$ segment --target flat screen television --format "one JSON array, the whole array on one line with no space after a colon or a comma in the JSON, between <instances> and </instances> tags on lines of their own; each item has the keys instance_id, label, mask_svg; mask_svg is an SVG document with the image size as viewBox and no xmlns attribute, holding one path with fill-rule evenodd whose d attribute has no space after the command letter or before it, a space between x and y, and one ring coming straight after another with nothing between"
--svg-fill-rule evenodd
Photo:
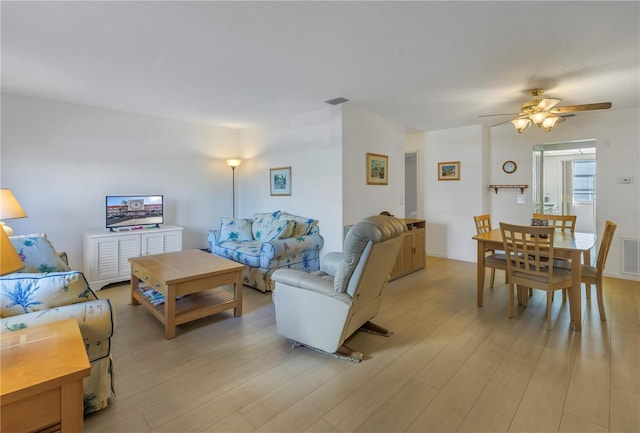
<instances>
[{"instance_id":1,"label":"flat screen television","mask_svg":"<svg viewBox=\"0 0 640 433\"><path fill-rule=\"evenodd\" d=\"M157 226L163 223L163 195L131 195L129 196L106 196L106 227L112 231L115 229L138 226L146 227L151 226Z\"/></svg>"}]
</instances>

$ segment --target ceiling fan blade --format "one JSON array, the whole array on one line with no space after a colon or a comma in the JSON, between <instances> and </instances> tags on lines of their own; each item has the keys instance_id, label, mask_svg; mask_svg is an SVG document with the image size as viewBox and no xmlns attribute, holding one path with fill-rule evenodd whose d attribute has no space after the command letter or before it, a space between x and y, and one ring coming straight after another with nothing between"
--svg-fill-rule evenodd
<instances>
[{"instance_id":1,"label":"ceiling fan blade","mask_svg":"<svg viewBox=\"0 0 640 433\"><path fill-rule=\"evenodd\" d=\"M560 99L550 98L545 98L539 102L536 108L543 111L547 111L554 107L556 105L561 101Z\"/></svg>"},{"instance_id":2,"label":"ceiling fan blade","mask_svg":"<svg viewBox=\"0 0 640 433\"><path fill-rule=\"evenodd\" d=\"M505 113L501 114L497 114L481 115L477 116L480 117L489 117L500 116L504 116L508 115L513 116L520 114L518 113Z\"/></svg>"},{"instance_id":3,"label":"ceiling fan blade","mask_svg":"<svg viewBox=\"0 0 640 433\"><path fill-rule=\"evenodd\" d=\"M598 103L578 105L571 106L557 107L550 110L550 112L555 114L562 113L566 113L582 111L597 110L604 109L608 109L612 107L612 102L601 102L603 103Z\"/></svg>"},{"instance_id":4,"label":"ceiling fan blade","mask_svg":"<svg viewBox=\"0 0 640 433\"><path fill-rule=\"evenodd\" d=\"M499 126L504 124L511 123L511 120L506 120L508 121L505 121L495 124L489 126L490 128L492 127Z\"/></svg>"},{"instance_id":5,"label":"ceiling fan blade","mask_svg":"<svg viewBox=\"0 0 640 433\"><path fill-rule=\"evenodd\" d=\"M563 122L564 121L568 118L573 117L575 117L575 114L561 114L557 116L558 118L557 123ZM512 120L508 120L495 124L489 126L489 127L493 127L498 126L512 122L513 118ZM524 115L519 115L519 117L523 118L528 116ZM487 116L482 116L485 117Z\"/></svg>"}]
</instances>

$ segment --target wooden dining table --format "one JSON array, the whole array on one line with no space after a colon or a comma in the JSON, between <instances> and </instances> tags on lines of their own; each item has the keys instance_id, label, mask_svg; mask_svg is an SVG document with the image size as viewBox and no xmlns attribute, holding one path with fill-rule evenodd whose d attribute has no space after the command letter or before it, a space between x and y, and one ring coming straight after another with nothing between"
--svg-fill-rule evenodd
<instances>
[{"instance_id":1,"label":"wooden dining table","mask_svg":"<svg viewBox=\"0 0 640 433\"><path fill-rule=\"evenodd\" d=\"M581 309L581 266L583 259L585 264L591 264L591 250L595 244L595 234L581 233L560 232L556 231L554 235L553 248L554 258L571 259L572 289L570 299L571 322L575 331L581 331L582 314ZM477 306L482 307L483 292L485 277L485 258L487 250L503 250L503 244L501 229L495 229L472 237L477 241Z\"/></svg>"}]
</instances>

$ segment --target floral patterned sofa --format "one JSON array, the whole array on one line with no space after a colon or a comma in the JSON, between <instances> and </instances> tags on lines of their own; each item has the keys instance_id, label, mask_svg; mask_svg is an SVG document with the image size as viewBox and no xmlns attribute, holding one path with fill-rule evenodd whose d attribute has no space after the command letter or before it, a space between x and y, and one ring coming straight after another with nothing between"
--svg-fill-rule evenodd
<instances>
[{"instance_id":1,"label":"floral patterned sofa","mask_svg":"<svg viewBox=\"0 0 640 433\"><path fill-rule=\"evenodd\" d=\"M90 288L82 272L70 270L64 253L57 253L44 233L23 236L16 236L9 238L26 266L22 271L0 277L0 332L8 332L70 318L75 319L78 323L91 366L91 374L83 382L85 414L105 408L113 392L113 363L110 351L111 347L111 337L114 331L114 313L109 300L100 300ZM43 362L46 362L46 354L43 354Z\"/></svg>"},{"instance_id":2,"label":"floral patterned sofa","mask_svg":"<svg viewBox=\"0 0 640 433\"><path fill-rule=\"evenodd\" d=\"M209 230L208 237L211 253L247 265L243 271L243 284L264 292L272 292L275 285L270 276L275 270L283 268L311 272L319 270L319 256L324 240L320 234L317 220L294 215L285 212L278 211L270 213L257 213L248 219L221 218L220 228Z\"/></svg>"}]
</instances>

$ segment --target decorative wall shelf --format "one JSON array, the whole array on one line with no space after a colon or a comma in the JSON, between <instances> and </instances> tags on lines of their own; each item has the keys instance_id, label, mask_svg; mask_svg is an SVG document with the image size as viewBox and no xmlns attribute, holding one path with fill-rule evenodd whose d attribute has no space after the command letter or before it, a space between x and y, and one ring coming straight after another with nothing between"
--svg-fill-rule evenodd
<instances>
[{"instance_id":1,"label":"decorative wall shelf","mask_svg":"<svg viewBox=\"0 0 640 433\"><path fill-rule=\"evenodd\" d=\"M498 189L505 188L516 189L520 189L522 195L523 193L524 195L524 190L529 187L527 186L529 185L489 185L490 188L494 189L496 194L498 193Z\"/></svg>"}]
</instances>

